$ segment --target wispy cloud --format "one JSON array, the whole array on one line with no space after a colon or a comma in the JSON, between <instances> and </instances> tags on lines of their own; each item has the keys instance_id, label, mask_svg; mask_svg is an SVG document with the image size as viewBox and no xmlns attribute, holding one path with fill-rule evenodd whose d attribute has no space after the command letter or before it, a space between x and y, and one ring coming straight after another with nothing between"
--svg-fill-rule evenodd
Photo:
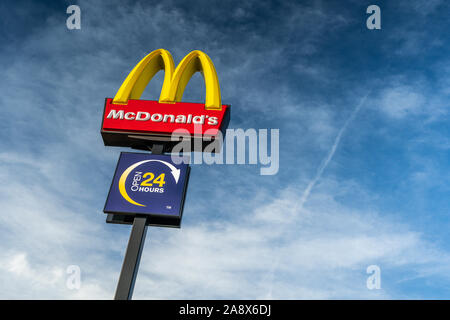
<instances>
[{"instance_id":1,"label":"wispy cloud","mask_svg":"<svg viewBox=\"0 0 450 320\"><path fill-rule=\"evenodd\" d=\"M362 170L364 179L377 182L375 177L386 178L382 169L371 174L372 167L347 168L346 174L335 172L323 175L330 163L341 155L337 152L349 127L360 129L372 121L366 117L376 110L391 119L410 121L406 114L420 114L432 94L426 81L424 85L413 76L407 81L388 81L371 91L375 99L355 98L355 92L368 92L372 78L362 84L358 70L347 70L345 49L340 48L342 32L363 18L349 10L339 11L323 3L271 5L255 1L254 6L221 4L211 8L209 18L205 18L206 2L197 6L181 7L172 2L154 4L111 2L99 4L81 0L82 30L71 32L65 28L65 11L51 14L34 29L16 30L27 35L6 43L1 50L0 61L5 63L4 80L0 84L2 152L0 156L0 204L0 281L6 289L1 292L1 298L112 298L129 234L129 226L106 225L102 210L119 149L103 147L99 132L103 99L113 95L133 65L147 52L160 47L170 49L177 62L192 49L202 49L212 57L219 74L224 102L233 104L231 127L280 128L280 174L269 178L260 176L247 166L193 166L182 230L153 228L149 230L135 292L135 298L371 298L409 296L393 281L384 281L382 291L369 291L365 286L367 264L379 264L384 272L401 274L399 279L431 274L448 283L448 248L434 244L420 227L409 225L411 217L395 207L379 208L376 199L380 191L353 176L351 170ZM65 286L67 265L80 265L82 289L72 291ZM352 148L351 160L364 162L363 157L374 147L360 135L349 135L346 139L361 143L359 154ZM185 100L203 100L203 84L199 76L187 90ZM364 198L360 194L368 194L365 206L359 207L342 199ZM151 83L145 98L158 97L160 87ZM32 9L21 8L20 12L34 22ZM343 60L344 70L333 66L337 58ZM435 105L443 107L443 88ZM350 47L365 50L359 41ZM368 112L359 112L370 101ZM391 219L390 212L398 212L397 219ZM346 106L358 100L350 112ZM434 180L440 170L431 170ZM350 114L342 124L342 114ZM424 186L423 176L415 175Z\"/></svg>"},{"instance_id":2,"label":"wispy cloud","mask_svg":"<svg viewBox=\"0 0 450 320\"><path fill-rule=\"evenodd\" d=\"M355 118L358 113L365 102L370 92L362 98L360 102L354 109L343 125L340 129L335 139L333 144L328 153L326 157L322 162L317 171L313 179L309 182L300 199L298 207L300 212L302 210L304 205L308 198L312 190L318 181L321 177L324 171L332 159L338 147L341 140L342 136L349 125Z\"/></svg>"}]
</instances>

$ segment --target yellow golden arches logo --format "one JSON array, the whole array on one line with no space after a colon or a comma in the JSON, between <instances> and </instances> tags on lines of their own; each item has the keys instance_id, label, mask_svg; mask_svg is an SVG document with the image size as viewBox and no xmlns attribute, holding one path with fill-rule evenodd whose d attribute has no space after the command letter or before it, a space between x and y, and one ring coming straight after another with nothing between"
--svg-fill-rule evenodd
<instances>
[{"instance_id":1,"label":"yellow golden arches logo","mask_svg":"<svg viewBox=\"0 0 450 320\"><path fill-rule=\"evenodd\" d=\"M159 101L161 103L172 103L181 101L185 87L194 73L199 72L203 75L206 89L205 100L205 108L209 110L222 110L220 90L217 74L214 65L209 57L204 53L198 50L193 51L186 55L175 70L173 59L170 53L164 49L158 49L145 56L133 69L129 74L114 97L113 104L127 104L129 99L139 99L146 86L156 73L161 70L165 71L164 80Z\"/></svg>"}]
</instances>

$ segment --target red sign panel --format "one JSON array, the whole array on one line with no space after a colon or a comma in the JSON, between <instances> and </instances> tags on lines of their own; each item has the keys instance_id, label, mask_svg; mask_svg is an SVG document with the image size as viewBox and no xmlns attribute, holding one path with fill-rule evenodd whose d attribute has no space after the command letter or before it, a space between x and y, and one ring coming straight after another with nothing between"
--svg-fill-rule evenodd
<instances>
[{"instance_id":1,"label":"red sign panel","mask_svg":"<svg viewBox=\"0 0 450 320\"><path fill-rule=\"evenodd\" d=\"M101 132L105 146L114 146L131 147L140 149L144 149L153 143L164 143L167 147L166 151L170 151L170 146L174 146L176 142L171 142L172 136L175 130L183 130L183 132L177 131L176 136L189 136L197 140L202 140L202 148L209 144L207 141L214 141L219 133L223 134L228 125L230 108L228 105L222 105L222 110L211 110L205 109L205 103L188 103L184 102L166 103L159 103L158 101L138 100L129 99L127 105L114 104L111 98L106 98Z\"/></svg>"},{"instance_id":2,"label":"red sign panel","mask_svg":"<svg viewBox=\"0 0 450 320\"><path fill-rule=\"evenodd\" d=\"M193 137L195 124L195 134L205 135L215 137L220 129L229 106L223 105L221 110L205 110L205 103L188 103L184 102L168 103L160 103L156 101L140 100L129 100L127 105L112 104L112 98L107 98L103 118L102 131L116 131L142 133L160 133L170 135L177 129L186 129Z\"/></svg>"}]
</instances>

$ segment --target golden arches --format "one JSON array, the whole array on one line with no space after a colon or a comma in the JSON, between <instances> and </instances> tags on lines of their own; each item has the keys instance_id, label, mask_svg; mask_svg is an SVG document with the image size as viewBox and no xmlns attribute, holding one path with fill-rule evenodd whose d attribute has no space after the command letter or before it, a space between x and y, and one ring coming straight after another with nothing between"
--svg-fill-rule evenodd
<instances>
[{"instance_id":1,"label":"golden arches","mask_svg":"<svg viewBox=\"0 0 450 320\"><path fill-rule=\"evenodd\" d=\"M146 86L156 73L161 70L165 70L164 80L159 101L161 103L172 103L181 101L185 87L194 73L201 72L205 82L205 108L212 110L222 110L220 90L217 74L214 65L209 57L204 53L198 50L194 50L184 57L175 70L172 55L167 50L159 49L152 52L142 59L133 69L122 84L113 100L113 104L127 104L129 99L139 99Z\"/></svg>"}]
</instances>

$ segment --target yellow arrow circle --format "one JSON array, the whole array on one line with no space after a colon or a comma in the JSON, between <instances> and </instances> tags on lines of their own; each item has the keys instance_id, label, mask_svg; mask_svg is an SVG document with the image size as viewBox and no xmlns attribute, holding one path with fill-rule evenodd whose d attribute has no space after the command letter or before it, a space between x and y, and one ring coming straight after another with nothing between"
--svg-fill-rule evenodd
<instances>
[{"instance_id":1,"label":"yellow arrow circle","mask_svg":"<svg viewBox=\"0 0 450 320\"><path fill-rule=\"evenodd\" d=\"M139 206L141 206L145 207L146 205L141 204L137 202L130 198L126 191L125 184L127 178L131 171L140 165L144 163L149 162L149 160L145 160L136 163L132 165L125 170L121 176L119 180L119 189L120 193L123 197L126 200L130 203Z\"/></svg>"}]
</instances>

